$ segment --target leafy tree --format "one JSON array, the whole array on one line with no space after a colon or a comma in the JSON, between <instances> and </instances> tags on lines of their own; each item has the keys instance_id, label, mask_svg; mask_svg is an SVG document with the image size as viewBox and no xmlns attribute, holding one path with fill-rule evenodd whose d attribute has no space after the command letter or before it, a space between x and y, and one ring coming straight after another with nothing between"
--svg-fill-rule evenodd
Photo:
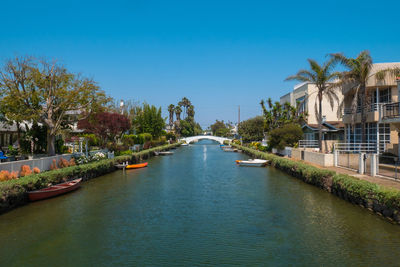
<instances>
[{"instance_id":1,"label":"leafy tree","mask_svg":"<svg viewBox=\"0 0 400 267\"><path fill-rule=\"evenodd\" d=\"M116 137L119 137L124 132L130 129L131 124L128 118L124 115L118 113L104 112L93 114L89 117L78 121L78 129L81 129L88 133L93 133L99 137L100 137L101 145L104 147L107 141L115 141Z\"/></svg>"},{"instance_id":2,"label":"leafy tree","mask_svg":"<svg viewBox=\"0 0 400 267\"><path fill-rule=\"evenodd\" d=\"M307 114L305 113L299 113L296 108L292 106L288 103L282 105L278 102L273 103L270 97L267 101L268 109L265 105L264 99L260 103L263 110L264 122L264 129L267 133L274 129L281 127L286 124L291 123L303 123L304 119Z\"/></svg>"},{"instance_id":3,"label":"leafy tree","mask_svg":"<svg viewBox=\"0 0 400 267\"><path fill-rule=\"evenodd\" d=\"M101 144L104 147L107 141L115 141L117 137L121 136L121 134L130 129L131 125L129 119L124 115L118 113L103 112L99 113L93 114L91 116L84 119L78 121L78 128L84 130L88 133L94 133L100 138Z\"/></svg>"},{"instance_id":4,"label":"leafy tree","mask_svg":"<svg viewBox=\"0 0 400 267\"><path fill-rule=\"evenodd\" d=\"M239 134L242 138L243 142L259 141L263 139L264 135L264 120L263 116L258 116L247 120L240 123L238 127L238 132Z\"/></svg>"},{"instance_id":5,"label":"leafy tree","mask_svg":"<svg viewBox=\"0 0 400 267\"><path fill-rule=\"evenodd\" d=\"M357 107L361 107L361 135L362 143L366 142L366 130L368 100L366 88L368 79L374 75L376 75L376 80L383 80L388 75L396 76L400 74L400 68L390 68L382 70L373 75L372 73L373 61L368 50L364 50L355 58L349 58L340 53L331 54L331 56L335 61L339 62L347 69L340 74L340 79L335 86L352 91L355 91L352 101L351 107L353 116L352 117L353 124L355 121Z\"/></svg>"},{"instance_id":6,"label":"leafy tree","mask_svg":"<svg viewBox=\"0 0 400 267\"><path fill-rule=\"evenodd\" d=\"M75 122L80 114L88 114L92 111L97 110L100 106L108 101L103 91L101 91L94 81L83 78L70 72L64 67L54 62L50 62L43 60L38 60L31 58L16 58L7 62L5 68L1 71L0 78L2 98L0 101L0 105L4 107L5 115L8 119L17 121L28 120L37 123L41 123L47 127L47 152L51 155L55 155L55 137L61 130L69 127Z\"/></svg>"},{"instance_id":7,"label":"leafy tree","mask_svg":"<svg viewBox=\"0 0 400 267\"><path fill-rule=\"evenodd\" d=\"M274 129L269 132L269 138L268 142L269 148L272 148L283 149L287 146L293 147L302 138L303 134L302 130L299 124L290 123Z\"/></svg>"},{"instance_id":8,"label":"leafy tree","mask_svg":"<svg viewBox=\"0 0 400 267\"><path fill-rule=\"evenodd\" d=\"M221 136L225 137L230 135L230 125L226 123L222 120L223 121L216 120L216 122L210 126L211 132L212 130L213 135L220 136Z\"/></svg>"},{"instance_id":9,"label":"leafy tree","mask_svg":"<svg viewBox=\"0 0 400 267\"><path fill-rule=\"evenodd\" d=\"M162 116L161 107L157 108L146 103L144 103L142 108L133 121L133 124L138 134L145 133L149 133L155 138L161 137L165 124L165 120Z\"/></svg>"},{"instance_id":10,"label":"leafy tree","mask_svg":"<svg viewBox=\"0 0 400 267\"><path fill-rule=\"evenodd\" d=\"M323 115L322 104L323 97L326 97L329 101L330 105L333 111L334 104L335 100L339 106L339 99L336 93L337 89L333 86L331 82L339 76L339 72L334 72L333 69L335 65L335 60L336 59L332 58L326 62L321 66L314 60L308 58L308 62L310 66L310 70L300 70L296 75L290 76L285 80L297 80L303 82L309 82L315 84L318 90L317 93L315 112L318 121L319 137L318 141L320 149L322 146L322 119Z\"/></svg>"}]
</instances>

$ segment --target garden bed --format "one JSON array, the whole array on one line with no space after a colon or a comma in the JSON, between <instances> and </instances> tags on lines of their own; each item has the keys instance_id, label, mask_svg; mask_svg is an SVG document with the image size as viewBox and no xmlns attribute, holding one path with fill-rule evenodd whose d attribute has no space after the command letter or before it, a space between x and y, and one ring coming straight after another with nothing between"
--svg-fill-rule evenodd
<instances>
[{"instance_id":1,"label":"garden bed","mask_svg":"<svg viewBox=\"0 0 400 267\"><path fill-rule=\"evenodd\" d=\"M285 158L280 157L272 154L259 151L243 146L231 144L246 153L258 158L269 160L271 165L293 176L327 191L343 199L352 203L368 209L390 220L400 224L400 191L383 187L376 184L347 175L343 174L338 174L333 171L321 169L302 162L298 162Z\"/></svg>"},{"instance_id":2,"label":"garden bed","mask_svg":"<svg viewBox=\"0 0 400 267\"><path fill-rule=\"evenodd\" d=\"M116 170L115 164L130 161L135 163L153 156L155 151L160 151L167 150L180 145L180 143L173 144L156 147L127 155L119 156L112 159L107 159L80 165L63 168L26 176L21 178L7 181L0 183L0 214L16 207L27 203L28 199L27 192L47 187L50 184L55 184L75 178L80 177L85 181L111 172Z\"/></svg>"}]
</instances>

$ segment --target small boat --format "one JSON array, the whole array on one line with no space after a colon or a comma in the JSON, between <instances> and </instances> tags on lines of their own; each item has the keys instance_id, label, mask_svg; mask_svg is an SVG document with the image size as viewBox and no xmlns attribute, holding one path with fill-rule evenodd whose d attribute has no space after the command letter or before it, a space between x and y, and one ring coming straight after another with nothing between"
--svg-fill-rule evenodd
<instances>
[{"instance_id":1,"label":"small boat","mask_svg":"<svg viewBox=\"0 0 400 267\"><path fill-rule=\"evenodd\" d=\"M182 143L181 146L188 146L190 145L186 143Z\"/></svg>"},{"instance_id":2,"label":"small boat","mask_svg":"<svg viewBox=\"0 0 400 267\"><path fill-rule=\"evenodd\" d=\"M159 152L158 151L154 151L154 155L157 156L159 156Z\"/></svg>"},{"instance_id":3,"label":"small boat","mask_svg":"<svg viewBox=\"0 0 400 267\"><path fill-rule=\"evenodd\" d=\"M174 152L166 151L162 151L158 153L160 154L158 155L172 155L173 153Z\"/></svg>"},{"instance_id":4,"label":"small boat","mask_svg":"<svg viewBox=\"0 0 400 267\"><path fill-rule=\"evenodd\" d=\"M235 152L235 149L231 147L226 147L228 148L223 148L223 151L228 152Z\"/></svg>"},{"instance_id":5,"label":"small boat","mask_svg":"<svg viewBox=\"0 0 400 267\"><path fill-rule=\"evenodd\" d=\"M127 165L128 167L128 162L120 164L113 165L117 168L120 169L125 169L126 167Z\"/></svg>"},{"instance_id":6,"label":"small boat","mask_svg":"<svg viewBox=\"0 0 400 267\"><path fill-rule=\"evenodd\" d=\"M248 166L261 167L268 163L268 160L258 159L250 159L246 161L244 160L236 160L236 163L241 166Z\"/></svg>"},{"instance_id":7,"label":"small boat","mask_svg":"<svg viewBox=\"0 0 400 267\"><path fill-rule=\"evenodd\" d=\"M126 169L134 169L146 167L148 166L148 162L144 162L146 163L134 164L128 165L127 164Z\"/></svg>"},{"instance_id":8,"label":"small boat","mask_svg":"<svg viewBox=\"0 0 400 267\"><path fill-rule=\"evenodd\" d=\"M30 201L35 201L49 198L63 194L75 190L79 187L82 180L82 178L78 178L80 179L77 179L62 183L38 190L28 192L28 194Z\"/></svg>"}]
</instances>

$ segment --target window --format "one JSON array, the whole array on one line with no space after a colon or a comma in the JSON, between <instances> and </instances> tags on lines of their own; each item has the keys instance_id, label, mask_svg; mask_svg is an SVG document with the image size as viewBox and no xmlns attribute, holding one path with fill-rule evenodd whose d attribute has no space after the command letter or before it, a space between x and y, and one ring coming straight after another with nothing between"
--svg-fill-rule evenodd
<instances>
[{"instance_id":1,"label":"window","mask_svg":"<svg viewBox=\"0 0 400 267\"><path fill-rule=\"evenodd\" d=\"M379 103L391 103L391 98L392 100L391 93L391 88L385 88L383 89L379 89ZM374 104L378 102L377 100L377 96L376 89L373 93L373 94L371 97L372 103Z\"/></svg>"},{"instance_id":2,"label":"window","mask_svg":"<svg viewBox=\"0 0 400 267\"><path fill-rule=\"evenodd\" d=\"M361 124L356 124L353 129L353 127L349 124L348 123L345 127L346 135L346 141L349 143L361 143L362 139L361 132ZM366 126L365 130L366 134L366 142L369 143L376 143L377 141L377 123L367 123ZM390 143L390 124L379 124L379 142L382 143Z\"/></svg>"},{"instance_id":3,"label":"window","mask_svg":"<svg viewBox=\"0 0 400 267\"><path fill-rule=\"evenodd\" d=\"M298 112L300 113L304 113L306 110L306 103L305 96L303 96L301 97L296 99L296 105L298 108Z\"/></svg>"}]
</instances>

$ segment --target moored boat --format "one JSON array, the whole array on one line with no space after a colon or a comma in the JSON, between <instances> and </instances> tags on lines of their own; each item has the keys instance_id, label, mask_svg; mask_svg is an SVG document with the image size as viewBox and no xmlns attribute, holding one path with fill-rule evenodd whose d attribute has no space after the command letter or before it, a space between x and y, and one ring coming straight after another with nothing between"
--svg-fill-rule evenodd
<instances>
[{"instance_id":1,"label":"moored boat","mask_svg":"<svg viewBox=\"0 0 400 267\"><path fill-rule=\"evenodd\" d=\"M190 145L186 143L182 143L181 146L188 146Z\"/></svg>"},{"instance_id":2,"label":"moored boat","mask_svg":"<svg viewBox=\"0 0 400 267\"><path fill-rule=\"evenodd\" d=\"M133 164L129 165L126 166L126 169L134 169L146 167L148 166L148 162L144 162L146 163Z\"/></svg>"},{"instance_id":3,"label":"moored boat","mask_svg":"<svg viewBox=\"0 0 400 267\"><path fill-rule=\"evenodd\" d=\"M29 192L28 193L28 194L30 201L35 201L49 198L63 194L75 190L79 187L82 180L82 178L78 178L80 179L77 179L62 183L50 186L46 188L41 189Z\"/></svg>"},{"instance_id":4,"label":"moored boat","mask_svg":"<svg viewBox=\"0 0 400 267\"><path fill-rule=\"evenodd\" d=\"M261 167L265 165L268 161L269 160L257 159L251 159L247 160L236 160L236 163L241 166L248 166Z\"/></svg>"},{"instance_id":5,"label":"moored boat","mask_svg":"<svg viewBox=\"0 0 400 267\"><path fill-rule=\"evenodd\" d=\"M170 151L161 151L160 153L159 151L159 155L171 155L174 153Z\"/></svg>"}]
</instances>

